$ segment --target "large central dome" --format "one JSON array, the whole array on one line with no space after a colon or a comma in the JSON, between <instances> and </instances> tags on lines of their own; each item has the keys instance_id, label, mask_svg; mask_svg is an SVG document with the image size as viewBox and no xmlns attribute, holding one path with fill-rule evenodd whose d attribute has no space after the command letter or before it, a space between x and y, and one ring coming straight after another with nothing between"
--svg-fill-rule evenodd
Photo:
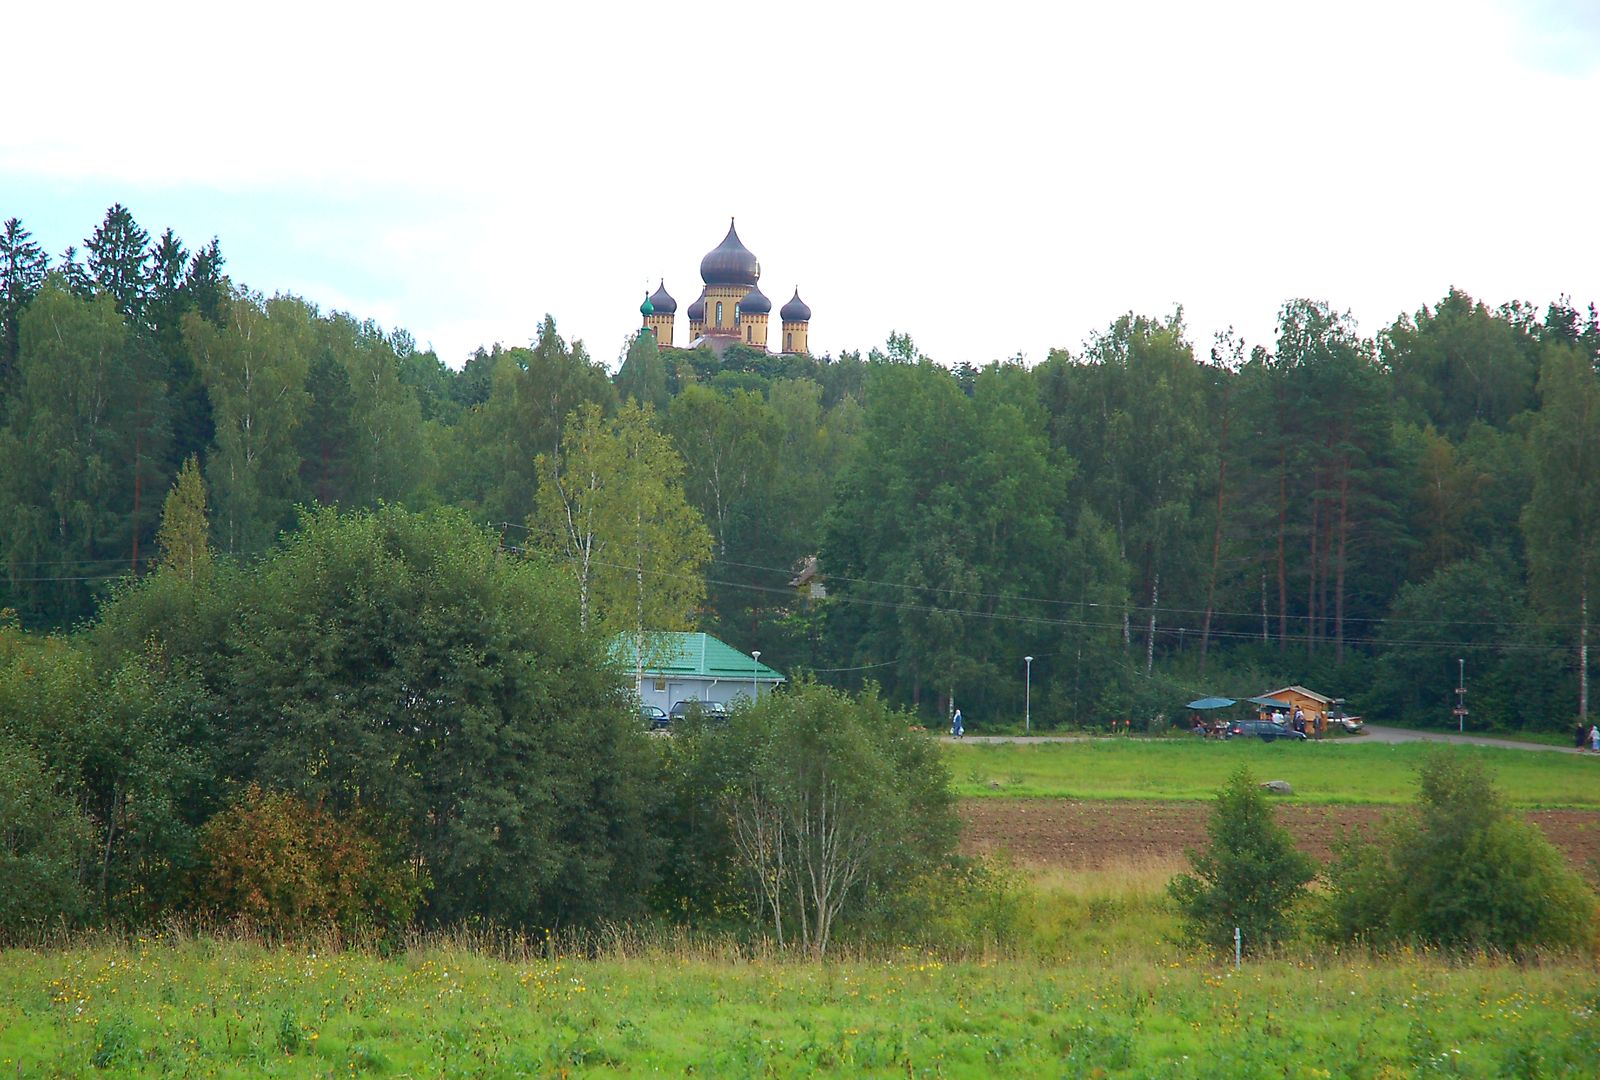
<instances>
[{"instance_id":1,"label":"large central dome","mask_svg":"<svg viewBox=\"0 0 1600 1080\"><path fill-rule=\"evenodd\" d=\"M731 219L729 231L720 245L705 255L700 264L700 272L705 285L734 285L752 287L756 285L760 275L760 266L756 256L741 243Z\"/></svg>"}]
</instances>

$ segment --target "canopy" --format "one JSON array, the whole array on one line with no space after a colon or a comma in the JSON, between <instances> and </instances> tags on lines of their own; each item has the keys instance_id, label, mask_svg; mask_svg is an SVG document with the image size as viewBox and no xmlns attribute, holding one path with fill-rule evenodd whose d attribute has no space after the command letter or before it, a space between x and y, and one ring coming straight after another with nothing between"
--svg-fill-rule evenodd
<instances>
[{"instance_id":1,"label":"canopy","mask_svg":"<svg viewBox=\"0 0 1600 1080\"><path fill-rule=\"evenodd\" d=\"M1206 697L1187 703L1189 708L1200 710L1207 710L1227 707L1237 703L1235 699L1223 697Z\"/></svg>"},{"instance_id":2,"label":"canopy","mask_svg":"<svg viewBox=\"0 0 1600 1080\"><path fill-rule=\"evenodd\" d=\"M1254 697L1246 699L1251 703L1263 706L1263 707L1287 711L1293 707L1291 702L1275 698L1262 696L1264 697Z\"/></svg>"}]
</instances>

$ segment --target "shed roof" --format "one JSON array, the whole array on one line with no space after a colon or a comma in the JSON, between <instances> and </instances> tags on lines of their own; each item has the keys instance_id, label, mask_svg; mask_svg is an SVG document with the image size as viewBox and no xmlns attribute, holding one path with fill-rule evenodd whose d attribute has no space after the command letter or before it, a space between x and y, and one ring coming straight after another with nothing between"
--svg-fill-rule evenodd
<instances>
[{"instance_id":1,"label":"shed roof","mask_svg":"<svg viewBox=\"0 0 1600 1080\"><path fill-rule=\"evenodd\" d=\"M651 632L646 635L643 672L648 675L675 676L694 676L711 678L753 679L763 681L785 681L783 674L707 633ZM613 655L630 671L638 665L633 637L620 636L613 647Z\"/></svg>"},{"instance_id":2,"label":"shed roof","mask_svg":"<svg viewBox=\"0 0 1600 1080\"><path fill-rule=\"evenodd\" d=\"M1327 704L1331 703L1333 699L1299 685L1292 685L1272 691L1266 696L1273 697L1279 697L1286 694L1293 694Z\"/></svg>"}]
</instances>

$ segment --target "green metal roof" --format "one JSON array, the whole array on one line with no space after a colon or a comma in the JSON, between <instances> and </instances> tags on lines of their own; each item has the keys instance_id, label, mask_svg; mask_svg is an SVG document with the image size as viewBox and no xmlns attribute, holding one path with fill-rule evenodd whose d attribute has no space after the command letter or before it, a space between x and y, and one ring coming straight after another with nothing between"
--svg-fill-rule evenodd
<instances>
[{"instance_id":1,"label":"green metal roof","mask_svg":"<svg viewBox=\"0 0 1600 1080\"><path fill-rule=\"evenodd\" d=\"M649 675L784 681L782 673L708 634L680 632L652 632L645 636L643 673ZM634 638L624 635L616 639L612 653L627 671L637 669Z\"/></svg>"}]
</instances>

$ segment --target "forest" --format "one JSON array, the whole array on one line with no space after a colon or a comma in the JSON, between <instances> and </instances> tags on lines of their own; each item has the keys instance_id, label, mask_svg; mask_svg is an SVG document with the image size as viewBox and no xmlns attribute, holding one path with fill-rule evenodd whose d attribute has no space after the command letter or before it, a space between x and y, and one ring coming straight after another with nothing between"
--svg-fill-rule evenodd
<instances>
[{"instance_id":1,"label":"forest","mask_svg":"<svg viewBox=\"0 0 1600 1080\"><path fill-rule=\"evenodd\" d=\"M545 316L527 345L486 344L458 367L419 347L410 335L291 295L257 293L230 280L218 238L192 250L169 228L154 238L119 203L78 247L52 258L12 216L0 238L0 612L12 635L107 633L105 612L161 562L164 509L187 462L205 508L197 544L234 574L266 561L324 509L435 511L497 535L502 550L571 565L603 628L704 629L789 674L852 690L876 683L887 701L935 721L959 703L970 727L1019 721L1028 695L1034 726L1159 722L1202 693L1251 694L1291 682L1325 689L1375 720L1445 724L1463 671L1473 730L1566 728L1588 711L1590 592L1600 561L1600 314L1567 298L1492 308L1455 288L1368 336L1332 302L1294 298L1281 306L1274 342L1190 341L1181 312L1118 315L1080 347L1055 349L1043 361L934 362L904 333L864 352L788 357L747 349L660 349L648 333L629 333L614 356L597 358ZM652 481L688 505L634 524L636 543L602 548L604 507L579 531L572 494L608 437L636 473L627 506L658 511ZM823 591L790 585L813 557Z\"/></svg>"}]
</instances>

